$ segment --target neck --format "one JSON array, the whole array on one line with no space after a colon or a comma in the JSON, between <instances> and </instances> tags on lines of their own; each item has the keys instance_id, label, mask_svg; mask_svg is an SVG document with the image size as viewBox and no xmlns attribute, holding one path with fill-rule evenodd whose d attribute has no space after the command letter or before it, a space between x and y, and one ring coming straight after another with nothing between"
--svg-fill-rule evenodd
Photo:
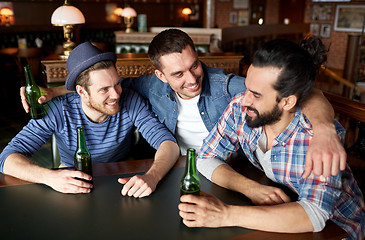
<instances>
[{"instance_id":1,"label":"neck","mask_svg":"<svg viewBox=\"0 0 365 240\"><path fill-rule=\"evenodd\" d=\"M295 115L295 111L293 112L283 111L283 113L280 120L277 122L273 124L267 125L264 126L264 130L267 137L267 143L266 150L270 150L272 146L272 143L276 137L280 135L287 127L289 124L293 119Z\"/></svg>"},{"instance_id":2,"label":"neck","mask_svg":"<svg viewBox=\"0 0 365 240\"><path fill-rule=\"evenodd\" d=\"M91 107L90 106L90 105L82 101L81 102L82 108L85 114L88 118L91 121L95 123L99 123L103 122L107 119L108 115L100 112Z\"/></svg>"}]
</instances>

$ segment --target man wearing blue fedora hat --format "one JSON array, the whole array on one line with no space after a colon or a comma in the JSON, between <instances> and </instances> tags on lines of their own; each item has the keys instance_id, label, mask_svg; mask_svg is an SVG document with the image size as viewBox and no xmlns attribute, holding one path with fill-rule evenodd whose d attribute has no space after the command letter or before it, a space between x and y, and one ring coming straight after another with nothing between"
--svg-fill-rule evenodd
<instances>
[{"instance_id":1,"label":"man wearing blue fedora hat","mask_svg":"<svg viewBox=\"0 0 365 240\"><path fill-rule=\"evenodd\" d=\"M122 81L123 86L133 89L150 102L153 111L161 122L176 136L182 155L188 147L193 147L199 150L203 140L214 127L232 98L237 94L245 91L244 78L233 74L226 74L222 69L209 67L199 61L192 39L183 31L176 29L168 29L156 35L149 46L148 55L156 69L154 74L141 76L137 78L127 78ZM322 94L317 91L311 95L304 105L303 111L313 125L314 133L307 156L306 170L303 176L308 177L312 170L317 175L323 174L324 176L335 175L346 167L346 154L337 136L333 122L333 110ZM42 97L39 101L46 101L57 95L66 93L65 88L59 87L48 91L47 95ZM27 110L26 101L22 96L22 102ZM261 198L257 195L252 195L251 198Z\"/></svg>"},{"instance_id":2,"label":"man wearing blue fedora hat","mask_svg":"<svg viewBox=\"0 0 365 240\"><path fill-rule=\"evenodd\" d=\"M90 180L91 176L79 171L66 169L52 170L33 164L28 158L42 146L54 134L59 148L61 163L69 167L74 165L74 154L76 150L77 140L76 129L80 126L85 127L85 137L87 146L91 154L93 164L122 160L126 157L131 147L134 125L150 145L157 150L154 163L145 175L119 180L123 185L122 194L137 197L143 197L152 193L160 180L170 169L176 161L179 155L179 149L174 137L149 109L147 102L135 92L126 88L122 89L121 83L115 67L116 57L115 53L103 53L88 41L76 47L71 53L67 62L67 67L69 74L66 80L66 88L75 92L54 99L46 104L49 112L41 119L31 119L27 125L16 135L0 155L0 171L6 174L29 181L45 184L60 192L69 193L89 193L93 185L77 178Z\"/></svg>"}]
</instances>

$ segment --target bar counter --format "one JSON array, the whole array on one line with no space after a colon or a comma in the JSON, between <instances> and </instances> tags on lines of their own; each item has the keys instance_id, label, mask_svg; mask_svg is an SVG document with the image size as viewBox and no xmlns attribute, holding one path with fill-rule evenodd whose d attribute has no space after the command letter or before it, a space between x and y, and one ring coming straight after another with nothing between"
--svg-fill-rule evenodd
<instances>
[{"instance_id":1,"label":"bar counter","mask_svg":"<svg viewBox=\"0 0 365 240\"><path fill-rule=\"evenodd\" d=\"M145 172L152 165L153 159L123 161L111 163L93 165L94 184L95 188L90 194L65 194L59 193L45 185L26 182L0 173L0 205L2 216L0 227L2 238L7 239L143 239L218 239L249 240L262 239L327 239L342 239L348 235L336 225L330 221L321 233L283 234L259 231L236 227L214 228L188 228L183 224L178 214L179 194L179 183L184 171L185 158L181 157L177 162L174 167L158 185L156 191L149 196L141 199L136 199L132 197L123 197L120 193L122 186L116 181L120 177L128 177ZM210 182L200 175L201 185L201 190L215 195L227 204L251 205L250 200L238 193L224 189ZM228 163L239 172L264 184L272 184L262 173L242 158L234 158Z\"/></svg>"}]
</instances>

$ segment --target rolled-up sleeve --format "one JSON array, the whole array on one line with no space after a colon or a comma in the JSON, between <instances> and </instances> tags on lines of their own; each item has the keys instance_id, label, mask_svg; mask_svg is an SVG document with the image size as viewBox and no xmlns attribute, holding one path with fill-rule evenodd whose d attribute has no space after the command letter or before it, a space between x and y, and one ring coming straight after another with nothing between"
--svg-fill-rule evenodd
<instances>
[{"instance_id":1,"label":"rolled-up sleeve","mask_svg":"<svg viewBox=\"0 0 365 240\"><path fill-rule=\"evenodd\" d=\"M221 165L226 163L218 159L212 158L209 159L205 158L198 158L197 164L197 168L200 173L206 178L211 181L212 181L212 175L215 169Z\"/></svg>"}]
</instances>

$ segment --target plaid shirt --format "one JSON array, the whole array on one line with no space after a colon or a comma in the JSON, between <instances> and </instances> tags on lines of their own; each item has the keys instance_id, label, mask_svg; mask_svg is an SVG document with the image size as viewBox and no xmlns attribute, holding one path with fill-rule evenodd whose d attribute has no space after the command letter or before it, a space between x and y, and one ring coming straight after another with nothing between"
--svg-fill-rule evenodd
<instances>
[{"instance_id":1,"label":"plaid shirt","mask_svg":"<svg viewBox=\"0 0 365 240\"><path fill-rule=\"evenodd\" d=\"M305 199L319 207L330 214L330 219L342 228L349 234L351 239L364 239L365 235L365 209L363 197L349 167L336 176L325 178L317 177L312 174L306 179L302 178L304 171L306 153L313 133L311 126L299 109L295 113L294 118L283 132L279 134L272 143L271 156L271 160L272 168L276 181L288 187L298 194L298 200ZM230 103L219 122L204 141L198 161L213 159L222 162L241 147L243 151L252 164L263 171L254 153L258 145L258 141L263 131L262 127L256 128L251 128L247 126L245 121L246 109L239 104L245 94L239 94ZM336 122L336 129L339 136L343 139L345 132L341 125ZM204 169L197 167L206 176L210 174L204 173Z\"/></svg>"}]
</instances>

